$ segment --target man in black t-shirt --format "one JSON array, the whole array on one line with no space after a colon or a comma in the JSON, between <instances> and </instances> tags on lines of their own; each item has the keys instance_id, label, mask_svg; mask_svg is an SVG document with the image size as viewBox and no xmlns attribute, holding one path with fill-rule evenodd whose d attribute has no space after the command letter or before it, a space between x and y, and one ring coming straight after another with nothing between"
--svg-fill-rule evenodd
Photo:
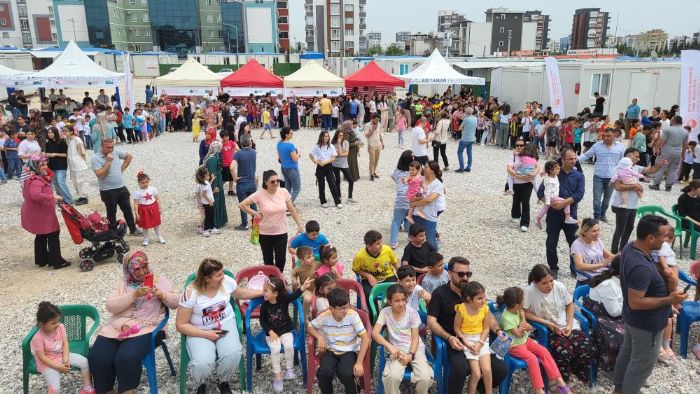
<instances>
[{"instance_id":1,"label":"man in black t-shirt","mask_svg":"<svg viewBox=\"0 0 700 394\"><path fill-rule=\"evenodd\" d=\"M638 393L651 373L659 355L663 332L668 323L668 319L671 314L671 305L679 304L687 298L687 293L675 289L669 296L665 281L651 257L652 251L661 249L667 233L671 229L666 219L659 216L649 215L641 218L637 226L637 239L622 250L620 283L623 296L623 305L622 318L625 326L624 339L616 360L614 372L614 393Z\"/></svg>"},{"instance_id":2,"label":"man in black t-shirt","mask_svg":"<svg viewBox=\"0 0 700 394\"><path fill-rule=\"evenodd\" d=\"M595 103L593 113L593 115L601 116L603 115L604 109L605 98L600 95L599 92L595 92L594 95L595 99Z\"/></svg>"},{"instance_id":3,"label":"man in black t-shirt","mask_svg":"<svg viewBox=\"0 0 700 394\"><path fill-rule=\"evenodd\" d=\"M415 223L410 226L409 230L410 242L406 246L401 261L401 265L411 265L419 275L429 271L428 256L430 252L435 252L435 250L430 244L426 242L426 235L424 227L417 223Z\"/></svg>"},{"instance_id":4,"label":"man in black t-shirt","mask_svg":"<svg viewBox=\"0 0 700 394\"><path fill-rule=\"evenodd\" d=\"M462 394L466 378L469 373L469 365L464 354L465 348L460 339L455 336L454 327L454 321L456 313L455 305L463 302L459 287L467 284L472 274L469 266L470 262L466 258L455 256L448 262L448 270L450 281L434 290L429 304L427 322L433 336L438 336L447 342L448 352L447 356L451 371L447 379L447 394ZM493 388L498 387L507 375L507 368L504 361L491 354L491 361ZM490 329L498 334L500 330L497 320L491 314ZM483 381L480 380L477 390L484 393Z\"/></svg>"}]
</instances>

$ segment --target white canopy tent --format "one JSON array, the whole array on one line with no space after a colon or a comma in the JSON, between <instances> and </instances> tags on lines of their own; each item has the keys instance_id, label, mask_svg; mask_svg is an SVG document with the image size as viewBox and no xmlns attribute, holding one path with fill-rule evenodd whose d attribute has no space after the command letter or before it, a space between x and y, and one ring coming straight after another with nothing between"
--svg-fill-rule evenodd
<instances>
[{"instance_id":1,"label":"white canopy tent","mask_svg":"<svg viewBox=\"0 0 700 394\"><path fill-rule=\"evenodd\" d=\"M312 97L317 97L326 94L329 96L338 96L344 94L345 90L345 82L343 78L339 77L327 70L320 64L312 60L295 72L289 75L284 78L285 96Z\"/></svg>"},{"instance_id":2,"label":"white canopy tent","mask_svg":"<svg viewBox=\"0 0 700 394\"><path fill-rule=\"evenodd\" d=\"M184 63L171 73L155 78L155 83L160 93L179 96L184 95L203 96L209 91L218 92L221 80L223 76L213 72L192 58L190 58Z\"/></svg>"},{"instance_id":3,"label":"white canopy tent","mask_svg":"<svg viewBox=\"0 0 700 394\"><path fill-rule=\"evenodd\" d=\"M119 82L124 78L124 74L110 71L100 66L93 61L71 40L61 54L57 57L51 65L40 71L19 77L29 82L29 84L35 87L56 88L75 86L117 87Z\"/></svg>"},{"instance_id":4,"label":"white canopy tent","mask_svg":"<svg viewBox=\"0 0 700 394\"><path fill-rule=\"evenodd\" d=\"M463 85L485 85L485 78L467 76L460 73L453 68L444 58L436 48L428 59L413 71L403 75L394 75L404 80L409 84L426 85L433 85L437 84L450 85L454 84Z\"/></svg>"},{"instance_id":5,"label":"white canopy tent","mask_svg":"<svg viewBox=\"0 0 700 394\"><path fill-rule=\"evenodd\" d=\"M13 69L0 64L0 86L14 87L15 86L22 87L27 86L31 86L32 82L24 80L21 77L33 74L32 72L22 71Z\"/></svg>"}]
</instances>

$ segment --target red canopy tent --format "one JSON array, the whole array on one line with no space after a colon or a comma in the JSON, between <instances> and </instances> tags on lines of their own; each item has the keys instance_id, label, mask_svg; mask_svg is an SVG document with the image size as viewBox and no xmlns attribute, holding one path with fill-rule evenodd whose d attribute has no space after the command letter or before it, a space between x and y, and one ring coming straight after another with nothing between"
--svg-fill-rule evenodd
<instances>
[{"instance_id":1,"label":"red canopy tent","mask_svg":"<svg viewBox=\"0 0 700 394\"><path fill-rule=\"evenodd\" d=\"M396 87L404 87L406 82L401 79L397 78L387 73L378 66L376 62L372 61L366 65L366 66L345 78L346 89L349 90L353 88L357 88L364 92L368 90L376 90L384 92L391 91Z\"/></svg>"},{"instance_id":2,"label":"red canopy tent","mask_svg":"<svg viewBox=\"0 0 700 394\"><path fill-rule=\"evenodd\" d=\"M228 76L221 80L221 86L223 91L235 97L244 97L252 94L261 96L269 93L276 95L283 92L283 79L275 75L261 65L254 59L250 59L246 64Z\"/></svg>"}]
</instances>

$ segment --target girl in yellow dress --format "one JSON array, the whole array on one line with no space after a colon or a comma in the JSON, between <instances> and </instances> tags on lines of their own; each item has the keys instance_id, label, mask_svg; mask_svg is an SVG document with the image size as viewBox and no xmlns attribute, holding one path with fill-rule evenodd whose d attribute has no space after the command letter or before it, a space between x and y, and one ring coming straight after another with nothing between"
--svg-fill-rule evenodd
<instances>
[{"instance_id":1,"label":"girl in yellow dress","mask_svg":"<svg viewBox=\"0 0 700 394\"><path fill-rule=\"evenodd\" d=\"M201 133L201 112L199 109L195 111L194 117L192 121L192 141L194 142L198 142L200 131Z\"/></svg>"}]
</instances>

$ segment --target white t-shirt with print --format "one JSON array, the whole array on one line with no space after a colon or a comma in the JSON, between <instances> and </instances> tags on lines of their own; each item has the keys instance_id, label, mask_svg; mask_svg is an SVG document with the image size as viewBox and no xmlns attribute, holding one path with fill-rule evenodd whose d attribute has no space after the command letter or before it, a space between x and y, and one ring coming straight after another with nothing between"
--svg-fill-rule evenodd
<instances>
[{"instance_id":1,"label":"white t-shirt with print","mask_svg":"<svg viewBox=\"0 0 700 394\"><path fill-rule=\"evenodd\" d=\"M155 203L158 192L157 187L149 186L145 189L139 188L135 189L132 195L132 200L138 200L138 205L151 205Z\"/></svg>"},{"instance_id":2,"label":"white t-shirt with print","mask_svg":"<svg viewBox=\"0 0 700 394\"><path fill-rule=\"evenodd\" d=\"M213 191L211 185L208 181L205 181L205 184L198 184L200 183L195 184L194 191L200 196L199 201L202 205L208 205L210 201L214 201ZM206 201L208 197L209 201Z\"/></svg>"},{"instance_id":3,"label":"white t-shirt with print","mask_svg":"<svg viewBox=\"0 0 700 394\"><path fill-rule=\"evenodd\" d=\"M421 324L421 320L419 314L414 308L407 306L404 314L398 321L394 316L390 307L386 307L381 310L377 318L376 324L385 325L387 329L387 336L390 343L398 348L402 352L406 353L410 351L411 341L411 330L415 328L419 328ZM419 344L416 353L420 353L424 352L425 345L419 336Z\"/></svg>"},{"instance_id":4,"label":"white t-shirt with print","mask_svg":"<svg viewBox=\"0 0 700 394\"><path fill-rule=\"evenodd\" d=\"M426 196L436 193L439 196L429 204L423 207L423 212L426 219L432 222L436 222L438 219L438 212L446 210L446 204L444 195L445 191L444 186L437 178L427 186L425 193Z\"/></svg>"},{"instance_id":5,"label":"white t-shirt with print","mask_svg":"<svg viewBox=\"0 0 700 394\"><path fill-rule=\"evenodd\" d=\"M212 299L202 294L198 294L194 288L190 287L181 295L179 305L183 307L192 309L192 314L189 322L196 327L206 330L213 330L220 329L221 324L234 318L234 313L230 301L231 294L239 287L233 278L226 276L222 283L222 287Z\"/></svg>"},{"instance_id":6,"label":"white t-shirt with print","mask_svg":"<svg viewBox=\"0 0 700 394\"><path fill-rule=\"evenodd\" d=\"M566 327L566 306L572 303L573 299L571 295L564 284L555 280L553 288L548 294L544 294L538 289L534 283L527 286L524 293L524 308L542 318L555 322L558 326L562 328ZM575 318L573 321L573 329L581 329L578 322Z\"/></svg>"}]
</instances>

